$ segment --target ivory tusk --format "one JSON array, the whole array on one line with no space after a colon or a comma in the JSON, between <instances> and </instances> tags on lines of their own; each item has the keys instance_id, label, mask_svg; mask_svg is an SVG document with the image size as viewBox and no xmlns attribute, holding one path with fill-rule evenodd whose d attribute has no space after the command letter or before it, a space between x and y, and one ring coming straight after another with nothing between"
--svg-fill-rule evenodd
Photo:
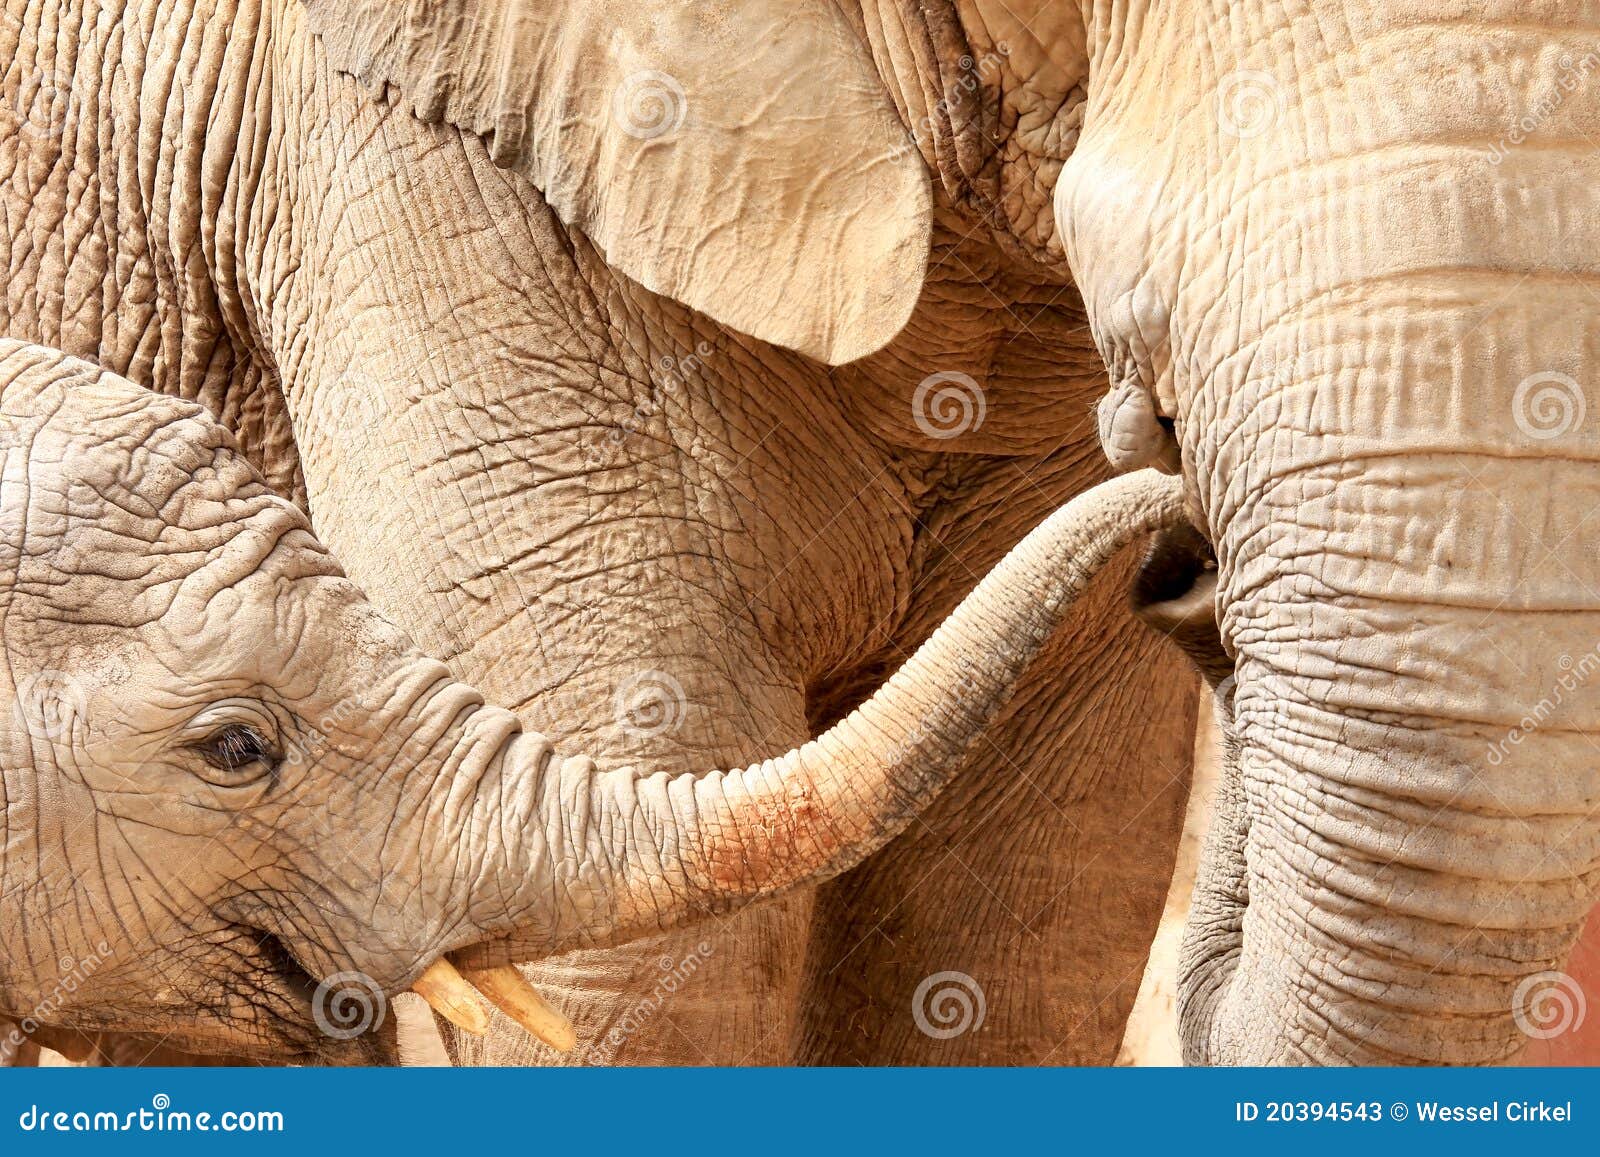
<instances>
[{"instance_id":1,"label":"ivory tusk","mask_svg":"<svg viewBox=\"0 0 1600 1157\"><path fill-rule=\"evenodd\" d=\"M544 1000L513 965L482 970L468 970L464 975L488 1000L537 1039L559 1052L570 1052L576 1044L576 1032L570 1021Z\"/></svg>"},{"instance_id":2,"label":"ivory tusk","mask_svg":"<svg viewBox=\"0 0 1600 1157\"><path fill-rule=\"evenodd\" d=\"M413 985L412 990L419 994L434 1011L456 1026L474 1035L481 1035L488 1029L489 1015L473 989L452 964L442 958L431 965Z\"/></svg>"}]
</instances>

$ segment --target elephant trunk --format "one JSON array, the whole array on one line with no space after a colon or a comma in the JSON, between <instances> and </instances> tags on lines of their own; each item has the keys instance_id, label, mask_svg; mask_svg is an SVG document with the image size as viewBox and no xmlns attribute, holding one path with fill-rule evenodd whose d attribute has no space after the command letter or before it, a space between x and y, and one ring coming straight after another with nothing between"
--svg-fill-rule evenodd
<instances>
[{"instance_id":1,"label":"elephant trunk","mask_svg":"<svg viewBox=\"0 0 1600 1157\"><path fill-rule=\"evenodd\" d=\"M1577 500L1589 511L1600 487L1594 464L1434 446L1377 454L1352 454L1353 439L1323 440L1298 431L1267 453L1278 469L1235 476L1209 497L1218 543L1223 634L1237 658L1228 756L1185 947L1179 1006L1186 1060L1215 1063L1496 1063L1581 1016L1583 995L1560 970L1596 897L1600 874L1600 596L1572 565L1594 546L1591 533L1560 517L1556 503Z\"/></svg>"},{"instance_id":2,"label":"elephant trunk","mask_svg":"<svg viewBox=\"0 0 1600 1157\"><path fill-rule=\"evenodd\" d=\"M506 733L484 774L441 786L445 792L471 793L454 813L467 818L447 831L441 861L459 865L462 846L489 844L481 869L458 888L458 932L441 947L466 966L481 967L544 957L569 948L611 944L723 911L844 871L896 835L945 783L1089 580L1133 537L1183 519L1180 481L1145 470L1110 481L1066 505L1019 544L877 693L833 728L801 747L741 770L647 775L628 768L599 772L587 757L558 757L539 735Z\"/></svg>"}]
</instances>

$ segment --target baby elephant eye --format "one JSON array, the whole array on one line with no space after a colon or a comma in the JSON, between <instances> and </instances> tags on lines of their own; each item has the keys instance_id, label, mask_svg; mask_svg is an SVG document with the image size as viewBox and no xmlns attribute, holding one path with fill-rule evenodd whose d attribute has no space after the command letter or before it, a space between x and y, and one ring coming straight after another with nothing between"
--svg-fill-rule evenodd
<instances>
[{"instance_id":1,"label":"baby elephant eye","mask_svg":"<svg viewBox=\"0 0 1600 1157\"><path fill-rule=\"evenodd\" d=\"M255 729L247 725L235 724L219 729L192 746L208 767L218 774L205 776L208 780L221 786L238 786L252 782L276 770L282 758L269 741Z\"/></svg>"}]
</instances>

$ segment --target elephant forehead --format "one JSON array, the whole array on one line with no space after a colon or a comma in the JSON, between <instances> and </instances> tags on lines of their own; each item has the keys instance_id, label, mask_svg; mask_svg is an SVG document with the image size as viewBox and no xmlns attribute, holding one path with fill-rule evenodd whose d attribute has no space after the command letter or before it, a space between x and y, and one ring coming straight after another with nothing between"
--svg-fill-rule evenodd
<instances>
[{"instance_id":1,"label":"elephant forehead","mask_svg":"<svg viewBox=\"0 0 1600 1157\"><path fill-rule=\"evenodd\" d=\"M13 605L33 603L34 610L11 616L7 637L54 636L66 625L135 628L163 617L182 601L192 630L221 608L235 609L259 586L263 598L274 598L274 584L311 575L342 577L342 572L309 530L301 511L263 488L231 451L219 453L204 467L187 471L179 460L145 447L127 456L91 454L34 462L25 482L5 486L0 494L0 528L6 556L0 570L4 593Z\"/></svg>"},{"instance_id":2,"label":"elephant forehead","mask_svg":"<svg viewBox=\"0 0 1600 1157\"><path fill-rule=\"evenodd\" d=\"M42 600L49 608L39 621L136 626L158 616L182 593L215 592L234 587L265 567L276 578L341 573L312 535L303 512L267 489L218 423L198 407L101 377L95 368L67 358L68 372L39 387L7 387L0 410L0 596Z\"/></svg>"}]
</instances>

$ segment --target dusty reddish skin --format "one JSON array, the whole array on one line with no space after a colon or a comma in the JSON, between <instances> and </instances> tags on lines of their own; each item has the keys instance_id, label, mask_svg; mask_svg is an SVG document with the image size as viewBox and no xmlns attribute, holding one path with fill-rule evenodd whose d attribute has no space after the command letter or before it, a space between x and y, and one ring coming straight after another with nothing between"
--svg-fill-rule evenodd
<instances>
[{"instance_id":1,"label":"dusty reddish skin","mask_svg":"<svg viewBox=\"0 0 1600 1157\"><path fill-rule=\"evenodd\" d=\"M1600 1066L1600 907L1591 913L1578 944L1573 951L1565 970L1583 993L1588 1005L1582 1021L1572 1030L1548 1040L1532 1040L1518 1062L1522 1066Z\"/></svg>"}]
</instances>

